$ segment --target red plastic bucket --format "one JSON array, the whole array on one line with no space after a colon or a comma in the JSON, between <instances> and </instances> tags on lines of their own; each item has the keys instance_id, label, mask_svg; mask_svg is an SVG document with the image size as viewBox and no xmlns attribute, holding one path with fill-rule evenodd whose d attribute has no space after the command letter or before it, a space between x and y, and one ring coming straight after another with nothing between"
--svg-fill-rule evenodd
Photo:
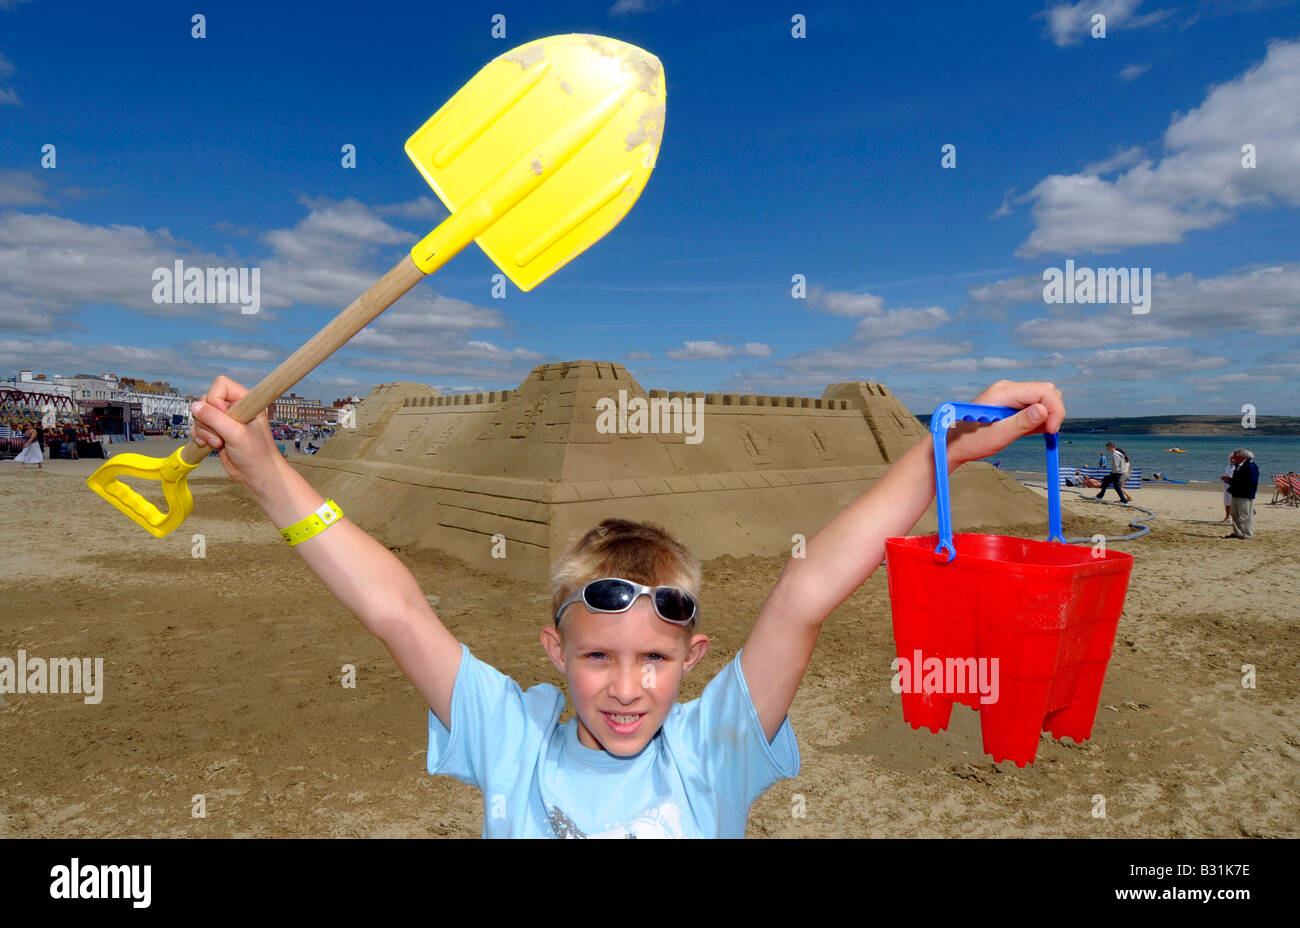
<instances>
[{"instance_id":1,"label":"red plastic bucket","mask_svg":"<svg viewBox=\"0 0 1300 928\"><path fill-rule=\"evenodd\" d=\"M886 539L886 562L896 647L895 690L901 690L904 720L916 728L924 726L935 732L947 727L954 701L980 712L983 749L997 762L1009 759L1021 767L1035 759L1041 731L1080 742L1090 737L1133 563L1133 555L1092 547L983 534L952 534L948 506L945 431L955 418L990 420L1015 413L1015 409L943 403L930 421L935 437L940 535ZM1050 536L1061 539L1055 434L1048 434ZM952 407L957 414L948 419L944 407Z\"/></svg>"}]
</instances>

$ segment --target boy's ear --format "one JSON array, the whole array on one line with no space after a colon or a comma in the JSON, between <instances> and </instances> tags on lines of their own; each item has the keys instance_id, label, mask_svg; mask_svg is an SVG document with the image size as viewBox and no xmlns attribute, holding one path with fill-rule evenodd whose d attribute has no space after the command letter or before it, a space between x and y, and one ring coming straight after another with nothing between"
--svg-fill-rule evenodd
<instances>
[{"instance_id":1,"label":"boy's ear","mask_svg":"<svg viewBox=\"0 0 1300 928\"><path fill-rule=\"evenodd\" d=\"M558 630L552 626L545 626L541 631L540 638L542 646L558 671L563 675L567 675L563 651L563 642Z\"/></svg>"},{"instance_id":2,"label":"boy's ear","mask_svg":"<svg viewBox=\"0 0 1300 928\"><path fill-rule=\"evenodd\" d=\"M702 659L707 652L710 642L710 638L706 635L694 635L689 643L686 659L684 666L684 673L689 673L692 668Z\"/></svg>"}]
</instances>

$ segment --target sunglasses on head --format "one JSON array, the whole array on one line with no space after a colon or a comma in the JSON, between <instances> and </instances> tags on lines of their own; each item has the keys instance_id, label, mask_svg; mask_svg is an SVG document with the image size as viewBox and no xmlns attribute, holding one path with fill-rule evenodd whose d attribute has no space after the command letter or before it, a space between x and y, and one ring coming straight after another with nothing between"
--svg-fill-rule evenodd
<instances>
[{"instance_id":1,"label":"sunglasses on head","mask_svg":"<svg viewBox=\"0 0 1300 928\"><path fill-rule=\"evenodd\" d=\"M696 619L697 605L694 597L679 588L668 586L647 586L620 578L607 577L590 581L564 601L554 617L557 627L561 616L568 606L581 601L589 611L596 613L622 613L628 611L641 595L649 596L657 614L663 620L676 625L686 626Z\"/></svg>"}]
</instances>

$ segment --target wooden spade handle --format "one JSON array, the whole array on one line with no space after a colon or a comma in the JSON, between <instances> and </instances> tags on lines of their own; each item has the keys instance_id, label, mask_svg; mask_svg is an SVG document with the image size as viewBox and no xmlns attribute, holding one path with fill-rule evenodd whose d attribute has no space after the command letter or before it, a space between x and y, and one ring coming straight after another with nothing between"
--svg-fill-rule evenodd
<instances>
[{"instance_id":1,"label":"wooden spade handle","mask_svg":"<svg viewBox=\"0 0 1300 928\"><path fill-rule=\"evenodd\" d=\"M423 278L425 274L407 253L402 260L241 399L229 408L227 415L241 423L249 422L337 350ZM211 452L210 448L192 439L182 451L182 458L189 464L198 464Z\"/></svg>"}]
</instances>

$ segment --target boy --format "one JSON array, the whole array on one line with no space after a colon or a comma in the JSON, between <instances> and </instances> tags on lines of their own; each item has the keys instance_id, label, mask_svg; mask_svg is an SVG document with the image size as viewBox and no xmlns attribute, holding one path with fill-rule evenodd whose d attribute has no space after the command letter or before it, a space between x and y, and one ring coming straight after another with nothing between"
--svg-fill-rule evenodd
<instances>
[{"instance_id":1,"label":"boy","mask_svg":"<svg viewBox=\"0 0 1300 928\"><path fill-rule=\"evenodd\" d=\"M690 704L675 703L680 681L706 653L710 639L699 632L699 565L687 550L661 529L608 519L577 542L554 568L552 615L540 638L545 652L567 681L576 714L564 727L555 724L565 705L562 692L544 683L526 689L478 660L444 628L408 569L357 525L324 509L324 498L276 454L265 411L245 426L224 415L248 390L220 376L194 407L194 439L217 450L229 476L251 489L276 528L304 531L296 549L331 592L383 643L430 707L428 769L475 784L485 797L484 837L527 836L589 837L688 836L744 837L749 805L777 780L797 774L800 760L787 712L810 661L823 621L883 562L885 538L909 532L934 497L933 439L926 437L807 542L804 558L791 558L763 606L743 648ZM973 401L1022 409L1017 415L990 424L958 423L947 435L950 472L965 462L993 455L1022 435L1060 430L1065 414L1060 392L1053 384L998 381ZM303 529L315 509L332 517L311 527Z\"/></svg>"}]
</instances>

